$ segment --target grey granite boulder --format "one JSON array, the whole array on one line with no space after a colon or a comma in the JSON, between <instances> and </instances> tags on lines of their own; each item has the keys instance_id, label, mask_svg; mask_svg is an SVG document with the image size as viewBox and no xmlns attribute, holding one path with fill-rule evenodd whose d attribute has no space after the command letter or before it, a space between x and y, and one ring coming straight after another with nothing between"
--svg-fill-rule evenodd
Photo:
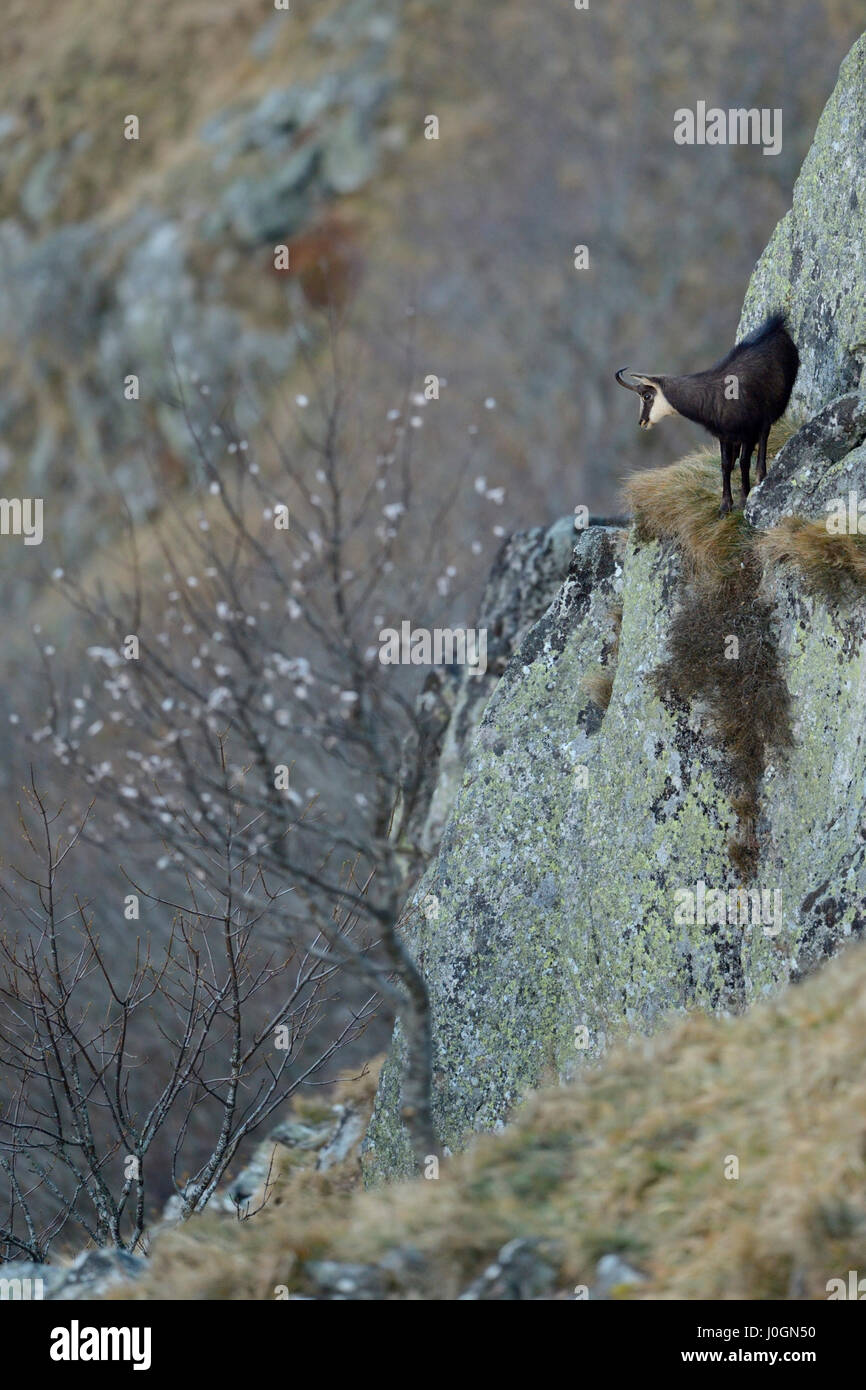
<instances>
[{"instance_id":1,"label":"grey granite boulder","mask_svg":"<svg viewBox=\"0 0 866 1390\"><path fill-rule=\"evenodd\" d=\"M757 265L745 297L739 336L755 327L770 310L786 309L802 363L791 404L805 416L812 416L832 399L854 390L866 391L866 128L866 34L854 45L841 66L838 83L822 114L813 143L803 165L794 190L792 208L779 223Z\"/></svg>"},{"instance_id":2,"label":"grey granite boulder","mask_svg":"<svg viewBox=\"0 0 866 1390\"><path fill-rule=\"evenodd\" d=\"M827 517L827 503L846 495L853 489L866 499L866 451L861 447L866 439L866 394L852 392L833 400L798 430L785 444L771 464L765 481L751 491L745 509L746 520L757 529L765 530L777 524L783 517L795 515L811 519Z\"/></svg>"},{"instance_id":3,"label":"grey granite boulder","mask_svg":"<svg viewBox=\"0 0 866 1390\"><path fill-rule=\"evenodd\" d=\"M97 1299L117 1284L138 1278L147 1267L143 1257L121 1249L94 1249L82 1251L70 1264L43 1264L15 1261L0 1265L0 1299L25 1301L76 1300Z\"/></svg>"}]
</instances>

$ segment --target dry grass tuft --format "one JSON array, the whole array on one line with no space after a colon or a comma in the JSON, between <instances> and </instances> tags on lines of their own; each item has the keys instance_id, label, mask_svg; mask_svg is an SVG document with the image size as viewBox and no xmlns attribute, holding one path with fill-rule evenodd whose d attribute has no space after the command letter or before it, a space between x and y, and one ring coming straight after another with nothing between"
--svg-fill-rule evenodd
<instances>
[{"instance_id":1,"label":"dry grass tuft","mask_svg":"<svg viewBox=\"0 0 866 1390\"><path fill-rule=\"evenodd\" d=\"M756 553L764 563L791 566L799 572L810 591L832 602L839 602L853 597L866 588L866 538L858 535L839 535L828 533L824 520L806 520L792 516L762 535L755 542Z\"/></svg>"},{"instance_id":2,"label":"dry grass tuft","mask_svg":"<svg viewBox=\"0 0 866 1390\"><path fill-rule=\"evenodd\" d=\"M728 761L734 789L731 801L739 825L727 846L731 862L743 882L755 877L761 848L756 834L760 785L770 747L779 752L791 745L789 697L773 633L771 607L757 598L762 566L785 564L797 569L809 590L830 602L840 603L866 591L866 537L829 534L824 522L790 517L765 534L753 531L739 510L719 518L720 472L716 450L703 449L666 468L632 473L624 488L640 538L672 541L683 556L685 593L671 623L668 656L652 676L658 694L705 701ZM780 422L771 433L769 452L771 459L796 427L790 422ZM589 683L596 682L602 695L605 687L597 672L586 680L590 695L600 704ZM738 639L740 655L730 660L727 643L732 635Z\"/></svg>"},{"instance_id":3,"label":"dry grass tuft","mask_svg":"<svg viewBox=\"0 0 866 1390\"><path fill-rule=\"evenodd\" d=\"M602 1065L567 1086L554 1087L531 1097L502 1134L474 1139L468 1152L445 1163L439 1180L401 1183L369 1193L338 1190L327 1174L284 1174L270 1204L245 1224L207 1213L156 1242L149 1277L124 1297L270 1299L279 1283L304 1294L314 1291L303 1264L314 1257L374 1264L389 1248L414 1246L424 1260L413 1297L450 1300L490 1263L504 1242L518 1236L540 1238L565 1298L580 1283L591 1285L600 1254L621 1249L648 1277L630 1296L645 1299L825 1299L827 1281L866 1266L866 1121L866 947L856 945L804 983L732 1020L694 1015L654 1036L615 1048ZM730 1155L738 1158L739 1178L725 1178Z\"/></svg>"},{"instance_id":4,"label":"dry grass tuft","mask_svg":"<svg viewBox=\"0 0 866 1390\"><path fill-rule=\"evenodd\" d=\"M685 594L671 622L667 658L652 675L657 692L706 702L716 732L725 751L734 788L731 803L739 824L728 844L729 857L741 881L750 881L757 871L760 847L756 832L760 786L769 747L780 751L791 745L789 698L773 633L771 607L757 598L761 574L756 535L740 509L720 518L720 470L716 450L703 449L666 468L632 474L624 485L640 537L673 541L684 560ZM780 422L772 431L768 453L771 459L796 427L790 422ZM739 644L738 655L731 657L730 638Z\"/></svg>"},{"instance_id":5,"label":"dry grass tuft","mask_svg":"<svg viewBox=\"0 0 866 1390\"><path fill-rule=\"evenodd\" d=\"M746 553L735 578L711 593L698 585L687 590L670 623L667 657L650 677L659 696L671 693L685 700L699 699L707 703L713 727L725 752L735 790L730 802L739 822L737 834L729 841L729 857L743 880L748 881L757 871L759 846L754 827L759 813L759 793L769 748L780 752L792 745L789 694L773 630L771 605L756 597L761 572L754 556Z\"/></svg>"},{"instance_id":6,"label":"dry grass tuft","mask_svg":"<svg viewBox=\"0 0 866 1390\"><path fill-rule=\"evenodd\" d=\"M756 800L753 812L747 817L740 818L736 834L730 837L727 843L728 857L742 885L748 883L756 878L760 859L760 843L755 831L755 817L758 808Z\"/></svg>"},{"instance_id":7,"label":"dry grass tuft","mask_svg":"<svg viewBox=\"0 0 866 1390\"><path fill-rule=\"evenodd\" d=\"M624 484L625 497L632 510L639 536L673 541L683 554L689 580L709 589L715 589L735 577L751 547L753 533L738 508L723 518L718 515L721 496L721 473L717 447L700 449L666 468L630 473ZM790 421L779 421L771 432L768 450L769 468L775 455L796 428Z\"/></svg>"},{"instance_id":8,"label":"dry grass tuft","mask_svg":"<svg viewBox=\"0 0 866 1390\"><path fill-rule=\"evenodd\" d=\"M720 497L720 472L717 460L709 450L702 450L665 468L631 473L624 485L626 499L633 512L638 533L641 538L673 541L678 546L686 564L689 578L707 588L714 588L736 574L749 543L749 532L740 510L723 517L718 516Z\"/></svg>"},{"instance_id":9,"label":"dry grass tuft","mask_svg":"<svg viewBox=\"0 0 866 1390\"><path fill-rule=\"evenodd\" d=\"M729 762L734 788L731 804L739 824L728 845L729 857L740 878L747 881L756 873L760 848L755 829L759 813L759 791L769 747L780 752L791 745L789 698L772 630L772 608L757 598L762 566L785 564L797 569L808 589L828 602L841 603L866 592L866 537L829 534L824 521L788 518L767 533L757 533L746 522L741 510L719 518L720 474L717 452L705 448L664 469L632 473L624 487L639 537L674 542L684 559L685 595L671 622L668 657L652 676L658 693L705 701ZM771 459L797 426L783 420L772 431L768 453ZM739 641L739 657L729 660L726 646L731 635Z\"/></svg>"},{"instance_id":10,"label":"dry grass tuft","mask_svg":"<svg viewBox=\"0 0 866 1390\"><path fill-rule=\"evenodd\" d=\"M614 671L604 667L598 667L589 671L583 678L581 682L581 688L601 711L606 711L610 702L614 681Z\"/></svg>"}]
</instances>

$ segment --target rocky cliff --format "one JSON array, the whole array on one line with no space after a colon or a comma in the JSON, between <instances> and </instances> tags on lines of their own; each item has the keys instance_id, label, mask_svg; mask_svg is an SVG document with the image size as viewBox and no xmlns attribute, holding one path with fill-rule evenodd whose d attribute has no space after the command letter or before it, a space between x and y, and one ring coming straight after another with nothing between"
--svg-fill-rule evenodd
<instances>
[{"instance_id":1,"label":"rocky cliff","mask_svg":"<svg viewBox=\"0 0 866 1390\"><path fill-rule=\"evenodd\" d=\"M772 307L784 305L801 354L801 367L792 402L806 415L814 414L833 397L866 386L866 209L864 205L864 149L866 145L866 41L862 37L842 63L838 83L822 114L812 146L806 158L795 187L791 209L779 223L755 269L747 291L740 324L741 335L757 324Z\"/></svg>"},{"instance_id":2,"label":"rocky cliff","mask_svg":"<svg viewBox=\"0 0 866 1390\"><path fill-rule=\"evenodd\" d=\"M453 755L433 795L438 817L453 801L438 853L407 907L404 928L428 979L435 1016L435 1115L443 1144L460 1148L470 1132L499 1127L520 1096L546 1078L567 1077L623 1033L653 1030L669 1014L693 1008L737 1013L807 972L863 929L866 913L866 564L858 536L831 545L823 519L828 499L853 489L866 497L866 257L866 36L847 57L795 189L793 208L776 230L752 277L742 315L745 329L771 307L786 308L804 361L793 404L796 428L743 514L718 521L714 466L705 455L641 479L630 490L637 523L628 529L595 525L576 537L567 572L544 613L521 633L472 738L462 738L466 761L458 792ZM371 1178L409 1171L408 1147L399 1116L402 1043L398 1026L369 1130L365 1161Z\"/></svg>"}]
</instances>

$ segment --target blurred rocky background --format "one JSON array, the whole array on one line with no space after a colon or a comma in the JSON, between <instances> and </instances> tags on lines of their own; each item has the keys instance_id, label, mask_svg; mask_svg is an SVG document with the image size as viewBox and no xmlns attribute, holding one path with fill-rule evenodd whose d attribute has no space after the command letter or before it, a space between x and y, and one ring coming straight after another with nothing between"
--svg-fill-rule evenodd
<instances>
[{"instance_id":1,"label":"blurred rocky background","mask_svg":"<svg viewBox=\"0 0 866 1390\"><path fill-rule=\"evenodd\" d=\"M0 543L0 595L5 619L0 688L0 833L4 863L15 857L18 790L33 772L56 802L88 799L56 744L56 702L81 700L80 724L102 730L89 705L95 639L69 602L71 583L112 597L139 567L145 588L162 585L167 526L197 526L215 466L201 439L240 437L267 477L276 472L274 440L306 469L307 421L341 361L343 462L361 499L411 441L412 501L357 640L375 644L379 614L447 625L472 621L494 553L513 532L550 524L582 503L595 513L619 509L618 480L634 466L667 463L695 441L684 420L644 437L613 369L690 370L712 362L732 344L751 270L783 212L841 60L862 28L860 0L640 5L614 0L581 12L566 0L542 7L502 0L494 8L461 0L294 0L285 12L262 0L65 0L7 0L0 49L0 492L45 500L45 542L32 548L9 536ZM782 109L783 145L775 158L755 146L685 147L673 144L674 110L696 104ZM100 929L110 937L125 886L116 873L120 849L104 839L88 861L87 879ZM268 634L293 681L317 655L279 611ZM302 773L338 798L344 783L313 741L304 747ZM376 571L382 532L353 534L356 565ZM384 492L385 534L405 506ZM430 373L442 383L438 402L419 396ZM130 847L123 849L153 863L153 837ZM274 247L289 247L290 272L275 269ZM367 1054L384 1041L385 1026L357 1045ZM354 816L362 817L365 789L351 786ZM574 268L575 246L588 247L588 269ZM124 382L139 377L140 399L125 399ZM402 433L400 450L381 443L387 429ZM429 115L439 118L439 139L424 138ZM186 541L178 540L168 559L182 565ZM125 139L130 115L138 119L138 139ZM424 600L407 609L411 586Z\"/></svg>"},{"instance_id":2,"label":"blurred rocky background","mask_svg":"<svg viewBox=\"0 0 866 1390\"><path fill-rule=\"evenodd\" d=\"M638 436L626 402L614 393L611 370L627 360L649 370L697 367L731 344L747 276L789 197L822 105L862 17L857 0L735 4L639 7L615 0L589 15L563 2L540 9L506 0L493 9L429 0L297 0L283 13L258 0L224 4L74 0L63 7L12 1L0 37L4 82L0 126L0 421L4 493L47 496L51 563L99 563L117 535L119 495L139 521L153 517L196 470L189 430L171 402L174 367L199 375L220 399L231 396L248 430L274 424L274 393L285 395L299 375L298 345L316 311L315 238L326 244L340 295L355 295L348 329L374 367L365 386L372 412L389 407L404 360L402 319L414 308L416 378L435 371L448 382L423 442L425 466L448 478L461 432L478 424L477 471L507 491L499 521L504 528L548 521L582 501L595 510L613 505L625 449L650 463L670 456L680 441ZM700 98L710 104L782 108L783 151L767 158L758 147L681 148L672 142L673 111ZM16 558L3 600L21 614L34 600ZM162 471L159 489L141 467L142 414ZM281 241L294 249L295 277L273 271L273 247ZM121 385L131 370L141 375L143 406L129 410ZM573 246L589 247L589 270L574 270ZM440 139L424 139L426 115L438 115ZM140 139L123 138L128 114L139 117Z\"/></svg>"}]
</instances>

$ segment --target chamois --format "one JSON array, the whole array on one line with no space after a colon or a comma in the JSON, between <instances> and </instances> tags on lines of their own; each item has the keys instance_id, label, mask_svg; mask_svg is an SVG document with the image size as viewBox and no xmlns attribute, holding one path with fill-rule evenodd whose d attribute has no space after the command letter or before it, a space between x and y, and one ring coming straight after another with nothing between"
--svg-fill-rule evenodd
<instances>
[{"instance_id":1,"label":"chamois","mask_svg":"<svg viewBox=\"0 0 866 1390\"><path fill-rule=\"evenodd\" d=\"M757 483L766 477L766 451L770 429L786 409L800 364L798 349L787 331L785 315L777 312L739 343L713 367L690 375L668 376L639 374L624 368L615 373L618 383L640 395L642 403L639 426L646 430L668 415L679 414L700 425L720 441L723 493L719 516L724 516L732 510L731 477L738 450L744 502L750 490L750 459L757 443ZM622 378L626 371L639 385Z\"/></svg>"}]
</instances>

